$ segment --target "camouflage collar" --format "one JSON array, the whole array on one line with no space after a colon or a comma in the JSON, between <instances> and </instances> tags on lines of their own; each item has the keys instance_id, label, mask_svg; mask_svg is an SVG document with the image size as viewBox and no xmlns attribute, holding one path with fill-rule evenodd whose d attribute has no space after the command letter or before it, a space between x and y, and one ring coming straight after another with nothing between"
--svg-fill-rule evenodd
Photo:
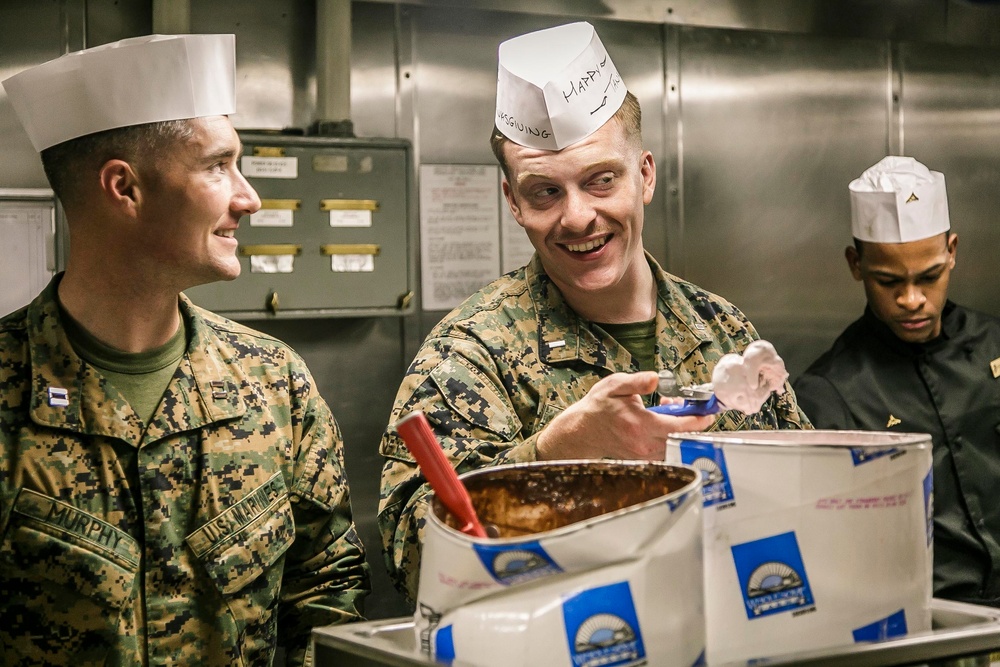
<instances>
[{"instance_id":1,"label":"camouflage collar","mask_svg":"<svg viewBox=\"0 0 1000 667\"><path fill-rule=\"evenodd\" d=\"M186 320L190 337L188 348L148 428L117 391L98 371L75 353L63 329L56 296L59 274L28 307L27 322L32 374L31 418L40 425L69 430L87 435L117 438L137 447L175 433L199 428L205 424L242 415L247 410L236 388L243 383L243 373L237 364L229 364L209 326L184 296L180 296L180 311Z\"/></svg>"},{"instance_id":2,"label":"camouflage collar","mask_svg":"<svg viewBox=\"0 0 1000 667\"><path fill-rule=\"evenodd\" d=\"M610 369L628 367L628 362L623 363L621 356L628 357L628 352L610 337L594 332L589 322L582 319L570 307L557 287L546 274L537 252L524 270L530 296L535 307L539 356L543 362L550 365L576 361ZM663 270L652 256L646 253L646 259L656 280L659 300L656 318L658 363L673 370L682 360L700 346L713 340L708 325L674 283L672 277Z\"/></svg>"}]
</instances>

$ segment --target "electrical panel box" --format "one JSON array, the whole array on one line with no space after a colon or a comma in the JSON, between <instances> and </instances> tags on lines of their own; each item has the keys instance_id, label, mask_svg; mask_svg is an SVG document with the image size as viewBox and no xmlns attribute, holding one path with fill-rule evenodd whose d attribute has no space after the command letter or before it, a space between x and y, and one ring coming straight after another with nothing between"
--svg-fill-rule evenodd
<instances>
[{"instance_id":1,"label":"electrical panel box","mask_svg":"<svg viewBox=\"0 0 1000 667\"><path fill-rule=\"evenodd\" d=\"M195 304L231 318L256 319L279 317L309 317L399 315L411 312L416 282L416 230L412 208L413 192L410 143L404 140L290 136L279 134L240 132L244 151L239 167L262 201L261 211L242 219L236 235L242 271L238 279L199 286L184 292Z\"/></svg>"}]
</instances>

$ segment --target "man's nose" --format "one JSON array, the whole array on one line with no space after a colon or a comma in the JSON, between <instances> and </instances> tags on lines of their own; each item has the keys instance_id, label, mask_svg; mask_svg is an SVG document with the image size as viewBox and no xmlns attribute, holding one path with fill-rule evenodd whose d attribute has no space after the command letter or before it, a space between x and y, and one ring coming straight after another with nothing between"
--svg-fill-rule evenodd
<instances>
[{"instance_id":1,"label":"man's nose","mask_svg":"<svg viewBox=\"0 0 1000 667\"><path fill-rule=\"evenodd\" d=\"M235 187L232 203L232 209L240 213L240 215L247 215L255 213L261 208L261 201L256 191L241 173L237 169Z\"/></svg>"},{"instance_id":2,"label":"man's nose","mask_svg":"<svg viewBox=\"0 0 1000 667\"><path fill-rule=\"evenodd\" d=\"M596 213L590 197L583 191L572 189L565 194L565 205L562 218L562 226L577 231L585 230L595 219Z\"/></svg>"},{"instance_id":3,"label":"man's nose","mask_svg":"<svg viewBox=\"0 0 1000 667\"><path fill-rule=\"evenodd\" d=\"M906 310L917 310L923 305L926 300L924 293L916 285L906 285L897 298L897 304L902 308Z\"/></svg>"}]
</instances>

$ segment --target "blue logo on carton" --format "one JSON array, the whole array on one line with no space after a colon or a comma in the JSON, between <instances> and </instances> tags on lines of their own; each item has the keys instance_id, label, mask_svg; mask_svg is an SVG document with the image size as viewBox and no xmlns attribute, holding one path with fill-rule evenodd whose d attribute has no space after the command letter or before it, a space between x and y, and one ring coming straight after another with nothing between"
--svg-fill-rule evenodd
<instances>
[{"instance_id":1,"label":"blue logo on carton","mask_svg":"<svg viewBox=\"0 0 1000 667\"><path fill-rule=\"evenodd\" d=\"M512 585L563 572L562 568L549 556L538 541L513 545L472 544L474 549L487 570L496 581L504 585Z\"/></svg>"},{"instance_id":2,"label":"blue logo on carton","mask_svg":"<svg viewBox=\"0 0 1000 667\"><path fill-rule=\"evenodd\" d=\"M440 628L435 632L434 651L436 661L451 664L455 658L455 652L453 638L453 626L449 625Z\"/></svg>"},{"instance_id":3,"label":"blue logo on carton","mask_svg":"<svg viewBox=\"0 0 1000 667\"><path fill-rule=\"evenodd\" d=\"M856 629L852 630L853 638L855 643L867 641L878 641L906 635L907 629L904 609L900 610L882 619Z\"/></svg>"},{"instance_id":4,"label":"blue logo on carton","mask_svg":"<svg viewBox=\"0 0 1000 667\"><path fill-rule=\"evenodd\" d=\"M923 481L923 487L927 542L929 547L933 539L933 467L932 465Z\"/></svg>"},{"instance_id":5,"label":"blue logo on carton","mask_svg":"<svg viewBox=\"0 0 1000 667\"><path fill-rule=\"evenodd\" d=\"M681 442L680 447L681 459L683 463L688 464L697 469L701 472L703 481L703 506L708 507L719 504L732 502L734 498L723 449L712 444L686 440Z\"/></svg>"},{"instance_id":6,"label":"blue logo on carton","mask_svg":"<svg viewBox=\"0 0 1000 667\"><path fill-rule=\"evenodd\" d=\"M750 620L777 613L813 607L814 601L805 568L794 532L788 532L730 547L732 552L745 604L747 615Z\"/></svg>"},{"instance_id":7,"label":"blue logo on carton","mask_svg":"<svg viewBox=\"0 0 1000 667\"><path fill-rule=\"evenodd\" d=\"M637 665L645 662L646 654L632 595L627 581L586 590L563 600L563 615L566 635L573 667L612 667L622 665Z\"/></svg>"},{"instance_id":8,"label":"blue logo on carton","mask_svg":"<svg viewBox=\"0 0 1000 667\"><path fill-rule=\"evenodd\" d=\"M893 455L902 451L898 448L894 447L888 448L860 447L850 449L853 462L855 466L861 465L885 456Z\"/></svg>"}]
</instances>

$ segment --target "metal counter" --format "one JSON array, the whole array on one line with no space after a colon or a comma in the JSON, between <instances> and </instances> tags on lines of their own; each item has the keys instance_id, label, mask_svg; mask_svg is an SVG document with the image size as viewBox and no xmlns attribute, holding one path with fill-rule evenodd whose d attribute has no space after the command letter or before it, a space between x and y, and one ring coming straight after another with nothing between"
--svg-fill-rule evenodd
<instances>
[{"instance_id":1,"label":"metal counter","mask_svg":"<svg viewBox=\"0 0 1000 667\"><path fill-rule=\"evenodd\" d=\"M932 603L932 630L882 642L855 644L839 648L797 653L753 661L752 665L823 667L883 667L897 665L924 665L930 663L935 667L981 665L990 665L989 654L1000 649L1000 609L935 599ZM407 617L319 628L313 630L314 664L318 667L336 666L341 667L424 667L437 664L419 651L416 644L413 620ZM710 667L747 667L743 662ZM452 667L475 667L467 663L455 661ZM650 656L649 664L655 664L655 656Z\"/></svg>"}]
</instances>

